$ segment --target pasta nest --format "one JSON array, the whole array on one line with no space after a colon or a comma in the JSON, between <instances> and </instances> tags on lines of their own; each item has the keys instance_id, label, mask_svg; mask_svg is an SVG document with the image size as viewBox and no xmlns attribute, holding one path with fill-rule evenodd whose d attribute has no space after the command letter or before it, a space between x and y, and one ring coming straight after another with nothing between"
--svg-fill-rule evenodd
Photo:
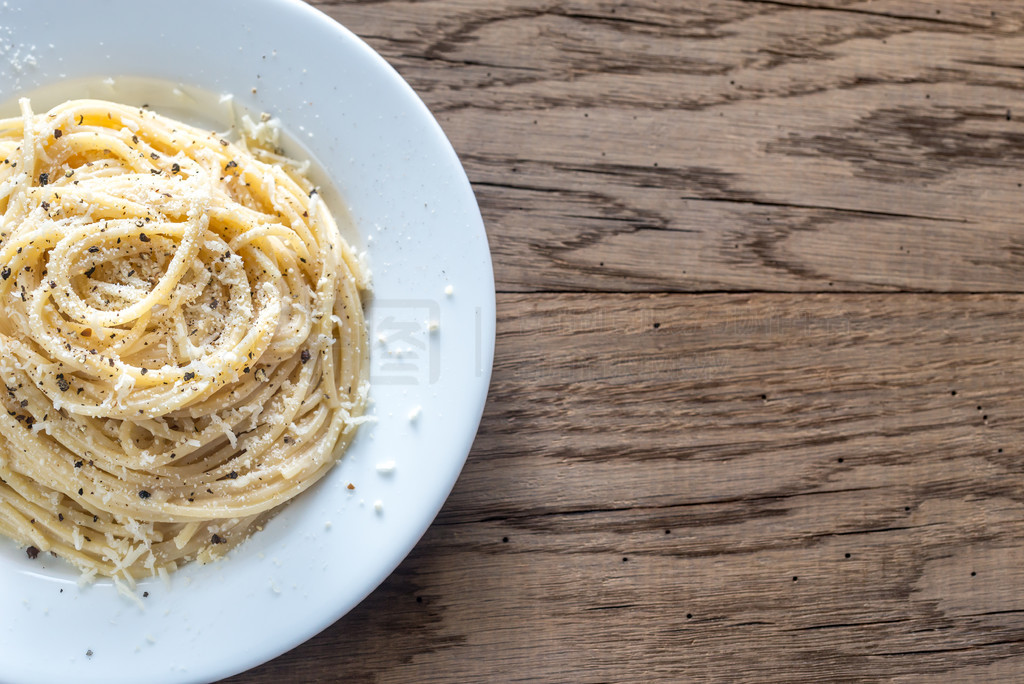
<instances>
[{"instance_id":1,"label":"pasta nest","mask_svg":"<svg viewBox=\"0 0 1024 684\"><path fill-rule=\"evenodd\" d=\"M362 310L367 278L322 199L295 163L244 138L236 142L143 109L95 100L70 101L38 115L22 100L22 116L0 121L0 366L4 408L0 420L0 532L37 551L53 551L88 573L127 579L167 572L190 560L208 561L240 542L282 505L323 477L353 437L367 401L367 334Z\"/></svg>"}]
</instances>

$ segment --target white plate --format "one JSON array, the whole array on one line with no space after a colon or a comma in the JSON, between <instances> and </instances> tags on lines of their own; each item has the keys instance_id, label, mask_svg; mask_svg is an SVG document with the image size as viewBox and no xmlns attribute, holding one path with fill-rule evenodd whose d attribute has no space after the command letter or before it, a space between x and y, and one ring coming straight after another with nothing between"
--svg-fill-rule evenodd
<instances>
[{"instance_id":1,"label":"white plate","mask_svg":"<svg viewBox=\"0 0 1024 684\"><path fill-rule=\"evenodd\" d=\"M493 356L495 314L493 277L484 228L468 181L444 134L416 95L374 51L333 21L297 0L135 2L131 0L18 2L0 2L0 103L43 87L36 111L65 83L69 97L90 94L132 102L143 95L124 86L135 76L179 83L178 101L199 118L213 118L196 91L231 92L243 108L273 113L316 157L345 200L373 270L375 299L370 311L375 425L364 425L349 452L329 476L223 561L209 566L191 565L175 574L168 586L156 579L142 583L144 609L119 596L108 581L80 588L74 571L50 557L31 561L11 543L0 541L0 682L208 682L242 671L287 651L331 624L371 592L411 550L446 499L468 454L484 404ZM378 463L395 461L392 474L378 473ZM380 332L391 339L386 346L375 341ZM426 328L432 319L441 325L435 333Z\"/></svg>"}]
</instances>

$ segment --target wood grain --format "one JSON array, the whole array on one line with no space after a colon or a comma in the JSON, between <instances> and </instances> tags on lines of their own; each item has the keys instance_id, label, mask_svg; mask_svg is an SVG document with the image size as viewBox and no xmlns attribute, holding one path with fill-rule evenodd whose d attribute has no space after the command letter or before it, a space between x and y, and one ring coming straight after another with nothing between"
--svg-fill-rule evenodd
<instances>
[{"instance_id":1,"label":"wood grain","mask_svg":"<svg viewBox=\"0 0 1024 684\"><path fill-rule=\"evenodd\" d=\"M435 113L466 166L488 227L499 292L496 362L488 405L470 460L445 508L410 557L360 606L312 641L231 682L328 681L376 682L1013 681L1024 679L1024 364L1018 351L1024 335L1024 241L1018 211L1024 194L1024 3L891 0L755 1L386 0L312 3L366 39L398 69Z\"/></svg>"},{"instance_id":2,"label":"wood grain","mask_svg":"<svg viewBox=\"0 0 1024 684\"><path fill-rule=\"evenodd\" d=\"M1020 169L1024 114L1019 94L1024 82L1024 7L1014 3L942 2L840 2L832 9L810 9L786 2L506 2L393 2L320 6L364 36L410 80L445 127L475 184L491 233L500 290L857 290L1003 291L1016 289L1022 247L1013 222L1024 176Z\"/></svg>"}]
</instances>

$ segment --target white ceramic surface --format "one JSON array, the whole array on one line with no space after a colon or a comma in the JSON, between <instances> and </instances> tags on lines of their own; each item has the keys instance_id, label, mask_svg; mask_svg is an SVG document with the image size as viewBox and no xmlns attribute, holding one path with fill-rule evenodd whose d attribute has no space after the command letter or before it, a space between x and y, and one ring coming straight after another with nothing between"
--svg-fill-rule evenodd
<instances>
[{"instance_id":1,"label":"white ceramic surface","mask_svg":"<svg viewBox=\"0 0 1024 684\"><path fill-rule=\"evenodd\" d=\"M38 110L66 86L69 97L88 94L140 104L139 97L154 97L154 110L171 104L200 120L221 118L199 92L231 93L241 108L272 113L319 161L324 178L339 191L373 271L374 301L370 308L374 425L364 425L349 452L329 476L221 562L206 566L192 565L174 574L168 586L156 579L141 583L143 609L119 595L108 581L79 588L74 570L47 556L33 561L11 543L0 540L0 683L101 682L205 682L240 672L285 652L331 624L371 592L412 549L447 497L470 449L485 401L493 355L495 316L493 276L483 224L468 181L444 134L417 96L375 52L335 22L297 0L180 0L160 2L0 1L0 103L35 90ZM179 86L171 95L157 87L155 96L126 86L140 79L163 79ZM377 466L394 461L390 474ZM292 140L291 153L304 153Z\"/></svg>"}]
</instances>

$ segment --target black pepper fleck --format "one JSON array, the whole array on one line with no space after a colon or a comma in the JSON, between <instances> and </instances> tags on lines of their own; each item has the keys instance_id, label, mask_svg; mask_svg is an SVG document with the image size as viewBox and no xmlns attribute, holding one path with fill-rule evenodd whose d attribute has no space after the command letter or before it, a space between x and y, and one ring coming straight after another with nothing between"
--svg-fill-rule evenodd
<instances>
[{"instance_id":1,"label":"black pepper fleck","mask_svg":"<svg viewBox=\"0 0 1024 684\"><path fill-rule=\"evenodd\" d=\"M140 490L138 493L140 499L146 499L150 498L151 494L148 491L144 490Z\"/></svg>"}]
</instances>

